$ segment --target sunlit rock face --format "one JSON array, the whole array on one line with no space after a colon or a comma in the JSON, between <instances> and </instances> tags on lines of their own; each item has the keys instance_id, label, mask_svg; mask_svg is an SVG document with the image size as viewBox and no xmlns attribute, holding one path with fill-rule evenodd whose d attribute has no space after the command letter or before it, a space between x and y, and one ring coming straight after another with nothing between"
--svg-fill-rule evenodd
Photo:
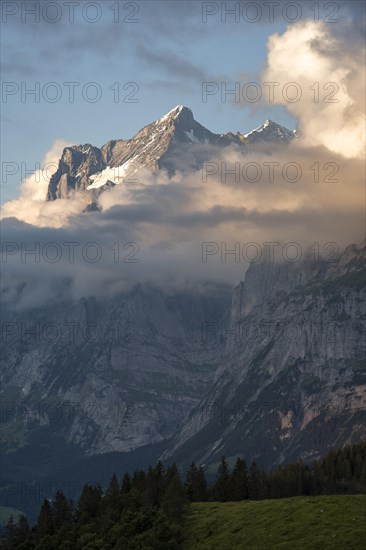
<instances>
[{"instance_id":1,"label":"sunlit rock face","mask_svg":"<svg viewBox=\"0 0 366 550\"><path fill-rule=\"evenodd\" d=\"M111 140L99 149L89 144L69 147L64 149L57 171L51 178L48 191L48 200L55 200L59 198L66 198L74 191L85 191L90 202L109 185L117 185L136 174L143 168L156 172L163 169L171 175L177 170L183 171L199 169L203 162L213 157L224 148L232 145L237 147L244 155L248 150L248 146L252 152L256 144L271 143L288 143L295 137L294 133L268 119L262 126L244 135L240 133L214 134L195 120L191 109L178 105L164 116L141 129L132 139Z\"/></svg>"}]
</instances>

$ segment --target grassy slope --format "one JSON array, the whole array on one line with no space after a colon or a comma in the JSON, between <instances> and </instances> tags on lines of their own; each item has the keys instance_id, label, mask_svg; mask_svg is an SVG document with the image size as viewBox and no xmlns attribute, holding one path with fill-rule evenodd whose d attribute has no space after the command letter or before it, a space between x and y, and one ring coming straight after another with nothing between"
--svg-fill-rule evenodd
<instances>
[{"instance_id":1,"label":"grassy slope","mask_svg":"<svg viewBox=\"0 0 366 550\"><path fill-rule=\"evenodd\" d=\"M317 550L321 549L362 550L366 547L366 495L333 495L316 497L296 497L286 499L229 503L193 503L187 520L183 549L188 550L283 550Z\"/></svg>"}]
</instances>

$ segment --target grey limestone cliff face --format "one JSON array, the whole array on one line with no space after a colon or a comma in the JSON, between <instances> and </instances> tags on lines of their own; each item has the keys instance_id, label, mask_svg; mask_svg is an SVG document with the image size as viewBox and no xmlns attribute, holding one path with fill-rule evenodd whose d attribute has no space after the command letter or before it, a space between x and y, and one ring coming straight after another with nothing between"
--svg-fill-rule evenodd
<instances>
[{"instance_id":1,"label":"grey limestone cliff face","mask_svg":"<svg viewBox=\"0 0 366 550\"><path fill-rule=\"evenodd\" d=\"M220 355L220 345L202 345L201 325L204 321L221 315L229 305L229 290L202 295L192 296L184 294L166 295L157 289L138 287L132 291L109 300L83 299L77 303L24 312L20 315L3 311L4 324L2 363L2 402L8 403L8 415L2 418L2 447L5 452L13 452L38 439L49 445L56 437L66 444L76 445L85 455L90 455L115 451L128 452L144 445L151 445L168 439L175 433L189 411L200 401L212 382Z\"/></svg>"},{"instance_id":2,"label":"grey limestone cliff face","mask_svg":"<svg viewBox=\"0 0 366 550\"><path fill-rule=\"evenodd\" d=\"M366 404L366 343L365 339L366 319L366 291L365 246L349 246L335 264L308 260L294 264L288 263L277 264L266 261L251 265L244 280L234 290L224 356L217 371L214 385L199 405L190 414L182 429L163 456L181 462L192 460L203 463L215 462L223 454L229 457L240 454L268 466L290 460L317 458L332 446L341 446L365 436Z\"/></svg>"}]
</instances>

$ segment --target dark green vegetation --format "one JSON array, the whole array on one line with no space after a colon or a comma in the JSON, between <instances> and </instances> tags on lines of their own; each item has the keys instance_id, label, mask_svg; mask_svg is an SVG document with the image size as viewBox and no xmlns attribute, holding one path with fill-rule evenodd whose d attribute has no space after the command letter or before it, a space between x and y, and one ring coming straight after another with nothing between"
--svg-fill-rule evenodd
<instances>
[{"instance_id":1,"label":"dark green vegetation","mask_svg":"<svg viewBox=\"0 0 366 550\"><path fill-rule=\"evenodd\" d=\"M8 521L11 516L13 516L13 518L17 518L22 515L22 514L23 513L16 509L10 507L0 506L0 525L5 525Z\"/></svg>"},{"instance_id":2,"label":"dark green vegetation","mask_svg":"<svg viewBox=\"0 0 366 550\"><path fill-rule=\"evenodd\" d=\"M105 492L98 486L85 485L77 505L68 500L62 492L58 491L53 502L44 499L36 525L31 530L24 515L16 522L11 515L6 527L1 547L5 549L66 550L142 550L234 548L263 549L314 549L323 548L362 549L365 542L365 526L366 496L357 493L366 493L366 439L358 444L329 452L325 458L310 465L299 462L280 467L268 474L253 461L248 469L245 460L238 458L232 471L223 457L218 466L215 479L208 483L203 469L192 463L183 482L175 465L165 468L160 462L146 471L139 470L131 477L126 473L120 483L114 474Z\"/></svg>"},{"instance_id":3,"label":"dark green vegetation","mask_svg":"<svg viewBox=\"0 0 366 550\"><path fill-rule=\"evenodd\" d=\"M315 497L295 497L287 499L220 503L193 503L186 519L185 539L182 546L184 550L298 550L314 550L325 549L360 550L366 547L366 530L365 523L366 495L330 495Z\"/></svg>"},{"instance_id":4,"label":"dark green vegetation","mask_svg":"<svg viewBox=\"0 0 366 550\"><path fill-rule=\"evenodd\" d=\"M1 548L7 549L66 550L80 549L85 550L122 549L126 550L143 549L174 549L180 547L181 537L181 525L186 507L188 503L183 484L174 465L165 470L160 463L154 468L150 467L147 472L138 469L132 478L126 473L121 483L113 476L105 493L99 486L85 485L77 506L67 500L62 492L58 491L53 502L45 499L42 505L36 526L31 530L24 515L16 523L11 516L6 526Z\"/></svg>"}]
</instances>

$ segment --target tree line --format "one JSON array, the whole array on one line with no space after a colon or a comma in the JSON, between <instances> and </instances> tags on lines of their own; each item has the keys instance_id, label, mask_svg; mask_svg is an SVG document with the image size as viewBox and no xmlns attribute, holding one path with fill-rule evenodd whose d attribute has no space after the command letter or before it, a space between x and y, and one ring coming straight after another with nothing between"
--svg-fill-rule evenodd
<instances>
[{"instance_id":1,"label":"tree line","mask_svg":"<svg viewBox=\"0 0 366 550\"><path fill-rule=\"evenodd\" d=\"M173 550L181 547L183 521L190 502L255 500L342 493L366 493L366 439L360 443L331 451L322 459L309 464L299 461L295 463L277 467L274 471L267 473L253 461L249 466L243 458L238 457L231 469L224 456L219 463L215 477L211 478L202 465L191 464L183 480L175 464L165 468L160 461L156 466L150 466L147 471L138 470L131 476L126 472L120 482L114 473L108 487L104 492L99 485L85 485L77 504L67 499L62 491L58 491L53 500L44 499L36 525L30 528L25 516L20 516L17 521L10 516L0 546L5 550L54 550L111 550Z\"/></svg>"}]
</instances>

